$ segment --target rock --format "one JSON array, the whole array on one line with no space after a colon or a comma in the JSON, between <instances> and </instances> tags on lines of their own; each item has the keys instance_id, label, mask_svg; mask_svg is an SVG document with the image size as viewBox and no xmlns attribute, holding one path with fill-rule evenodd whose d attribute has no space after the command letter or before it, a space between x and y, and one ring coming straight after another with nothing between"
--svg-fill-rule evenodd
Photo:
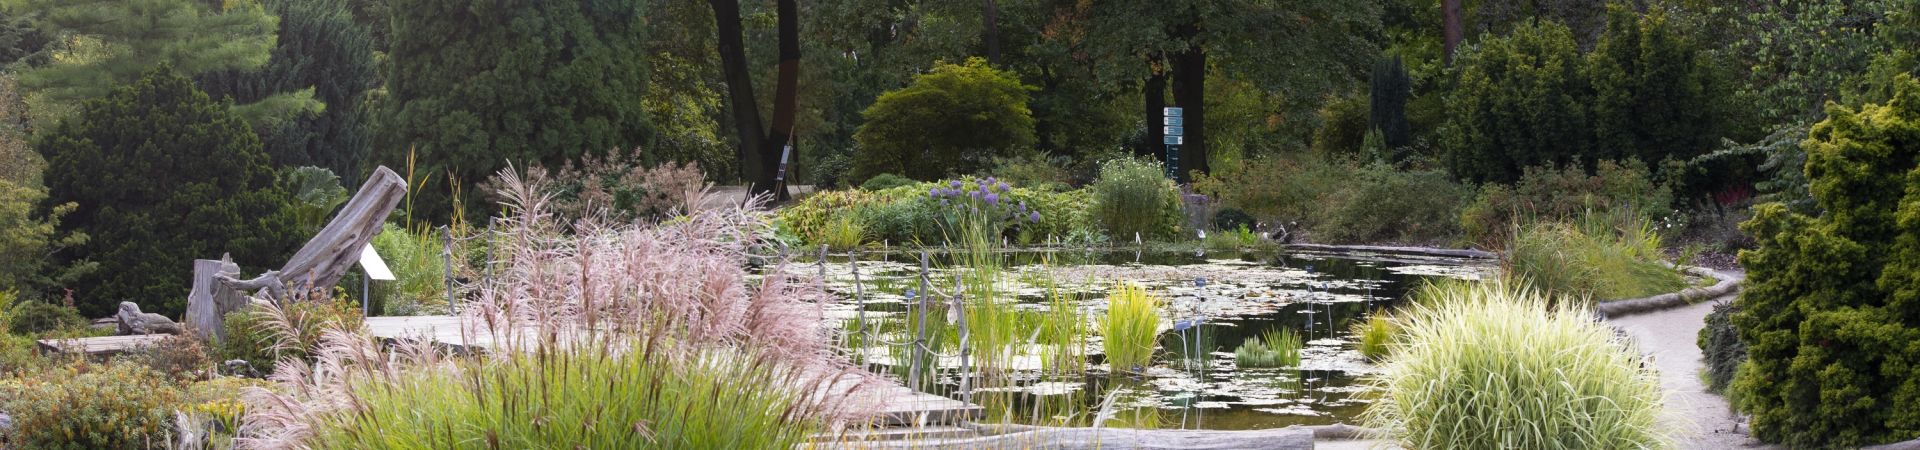
<instances>
[{"instance_id":1,"label":"rock","mask_svg":"<svg viewBox=\"0 0 1920 450\"><path fill-rule=\"evenodd\" d=\"M10 434L13 428L13 421L9 415L3 412L0 412L0 436L4 436Z\"/></svg>"},{"instance_id":2,"label":"rock","mask_svg":"<svg viewBox=\"0 0 1920 450\"><path fill-rule=\"evenodd\" d=\"M181 326L163 315L142 312L137 304L130 302L121 302L118 312L115 317L119 320L118 332L122 335L171 334L181 334Z\"/></svg>"},{"instance_id":3,"label":"rock","mask_svg":"<svg viewBox=\"0 0 1920 450\"><path fill-rule=\"evenodd\" d=\"M222 362L223 373L227 375L234 376L257 378L259 374L251 364L247 361L239 359L234 359Z\"/></svg>"}]
</instances>

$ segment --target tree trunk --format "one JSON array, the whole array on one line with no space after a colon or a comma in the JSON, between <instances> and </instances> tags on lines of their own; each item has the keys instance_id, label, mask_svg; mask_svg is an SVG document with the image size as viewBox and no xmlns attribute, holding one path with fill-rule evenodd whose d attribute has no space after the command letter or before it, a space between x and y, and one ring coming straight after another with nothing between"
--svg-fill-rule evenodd
<instances>
[{"instance_id":1,"label":"tree trunk","mask_svg":"<svg viewBox=\"0 0 1920 450\"><path fill-rule=\"evenodd\" d=\"M999 30L997 25L998 11L996 0L984 0L983 13L983 39L986 50L986 57L990 66L998 67L1000 60L1000 51L998 39Z\"/></svg>"},{"instance_id":2,"label":"tree trunk","mask_svg":"<svg viewBox=\"0 0 1920 450\"><path fill-rule=\"evenodd\" d=\"M752 193L757 194L773 193L778 201L788 200L787 189L775 187L784 146L792 140L795 148L793 154L788 156L788 165L795 160L799 151L796 139L792 139L797 105L797 83L800 67L799 26L796 0L777 0L778 55L779 59L772 128L767 133L768 138L762 147L760 155L766 168L754 181ZM789 181L792 177L790 168L786 176Z\"/></svg>"},{"instance_id":3,"label":"tree trunk","mask_svg":"<svg viewBox=\"0 0 1920 450\"><path fill-rule=\"evenodd\" d=\"M741 175L744 180L754 183L757 188L763 174L770 174L775 170L761 155L766 144L754 94L746 56L744 50L739 5L737 0L708 0L715 14L718 53L720 57L736 134L738 140L737 153L741 166Z\"/></svg>"},{"instance_id":4,"label":"tree trunk","mask_svg":"<svg viewBox=\"0 0 1920 450\"><path fill-rule=\"evenodd\" d=\"M1462 21L1462 6L1463 0L1442 0L1444 31L1443 29L1444 49L1443 58L1445 64L1450 66L1457 46L1463 40L1464 32Z\"/></svg>"},{"instance_id":5,"label":"tree trunk","mask_svg":"<svg viewBox=\"0 0 1920 450\"><path fill-rule=\"evenodd\" d=\"M1188 175L1196 171L1201 174L1209 174L1208 151L1205 129L1205 80L1207 69L1205 49L1196 43L1173 58L1174 70L1173 90L1176 104L1183 108L1184 118L1185 143L1181 146L1177 160L1176 182L1184 183L1190 182Z\"/></svg>"},{"instance_id":6,"label":"tree trunk","mask_svg":"<svg viewBox=\"0 0 1920 450\"><path fill-rule=\"evenodd\" d=\"M1149 157L1155 160L1165 161L1164 149L1163 108L1167 106L1165 101L1166 75L1156 69L1146 80L1143 87L1147 138L1136 151L1137 156Z\"/></svg>"}]
</instances>

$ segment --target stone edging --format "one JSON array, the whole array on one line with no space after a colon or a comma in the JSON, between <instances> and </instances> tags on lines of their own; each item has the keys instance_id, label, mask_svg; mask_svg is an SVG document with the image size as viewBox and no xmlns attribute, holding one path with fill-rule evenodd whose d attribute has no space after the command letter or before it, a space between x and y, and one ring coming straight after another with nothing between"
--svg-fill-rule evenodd
<instances>
[{"instance_id":1,"label":"stone edging","mask_svg":"<svg viewBox=\"0 0 1920 450\"><path fill-rule=\"evenodd\" d=\"M1404 254L1441 257L1479 259L1499 259L1500 255L1496 253L1472 249L1450 249L1419 247L1406 247L1359 245L1336 245L1295 243L1282 245L1284 248L1316 251L1346 253L1351 252L1366 252L1396 254Z\"/></svg>"},{"instance_id":2,"label":"stone edging","mask_svg":"<svg viewBox=\"0 0 1920 450\"><path fill-rule=\"evenodd\" d=\"M1595 306L1595 311L1603 317L1608 318L1632 315L1685 306L1729 294L1738 288L1742 278L1721 273L1712 269L1700 267L1685 267L1684 271L1699 276L1710 277L1718 281L1712 286L1703 288L1699 287L1691 287L1675 292L1645 297L1601 302Z\"/></svg>"}]
</instances>

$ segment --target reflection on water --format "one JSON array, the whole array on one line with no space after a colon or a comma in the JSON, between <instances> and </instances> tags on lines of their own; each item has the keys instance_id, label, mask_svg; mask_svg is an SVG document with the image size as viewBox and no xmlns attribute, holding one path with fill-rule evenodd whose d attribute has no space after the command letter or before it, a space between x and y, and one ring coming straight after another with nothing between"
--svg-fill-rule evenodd
<instances>
[{"instance_id":1,"label":"reflection on water","mask_svg":"<svg viewBox=\"0 0 1920 450\"><path fill-rule=\"evenodd\" d=\"M1198 255L1185 252L1017 252L1006 255L1011 263L1000 291L1018 300L1009 332L1027 342L982 370L974 354L962 371L957 331L937 297L927 310L928 346L937 355L924 363L936 378L920 388L987 406L991 421L1051 425L1087 425L1099 417L1109 426L1224 429L1258 429L1300 424L1352 423L1366 406L1363 378L1374 370L1352 347L1347 329L1371 314L1396 307L1406 292L1426 279L1440 277L1478 279L1496 270L1484 262L1402 256L1301 254ZM787 265L785 270L808 275L826 274L829 289L840 298L828 311L847 330L861 330L844 341L851 354L876 370L906 376L911 343L919 331L919 264L917 255L863 255L858 258L858 290L854 284L855 268L845 254ZM1049 296L1077 311L1084 330L1105 312L1104 292L1119 280L1140 283L1167 300L1156 365L1139 374L1111 374L1103 364L1099 336L1064 337L1050 326ZM1236 369L1232 350L1247 339L1274 328L1288 328L1305 338L1300 367ZM946 257L935 255L929 260L931 287L949 279Z\"/></svg>"}]
</instances>

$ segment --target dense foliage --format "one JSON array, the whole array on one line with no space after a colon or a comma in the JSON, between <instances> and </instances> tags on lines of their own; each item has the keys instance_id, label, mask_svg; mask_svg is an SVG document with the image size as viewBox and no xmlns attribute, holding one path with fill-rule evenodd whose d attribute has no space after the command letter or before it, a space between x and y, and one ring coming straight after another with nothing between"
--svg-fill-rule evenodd
<instances>
[{"instance_id":1,"label":"dense foliage","mask_svg":"<svg viewBox=\"0 0 1920 450\"><path fill-rule=\"evenodd\" d=\"M984 60L973 58L962 64L937 64L930 73L915 77L911 85L882 95L862 113L866 121L854 136L857 143L852 178L862 180L883 173L893 173L920 180L930 180L953 174L965 174L989 167L994 157L1007 156L1034 144L1034 119L1028 107L1030 87L1022 84L1013 74L988 66Z\"/></svg>"},{"instance_id":2,"label":"dense foliage","mask_svg":"<svg viewBox=\"0 0 1920 450\"><path fill-rule=\"evenodd\" d=\"M1165 214L1180 211L1180 192L1166 176L1164 167L1157 163L1128 159L1118 159L1107 162L1101 169L1099 180L1088 187L1092 197L1089 213L1092 219L1108 236L1130 242L1137 236L1145 238L1167 237L1175 233L1181 225L1181 216Z\"/></svg>"},{"instance_id":3,"label":"dense foliage","mask_svg":"<svg viewBox=\"0 0 1920 450\"><path fill-rule=\"evenodd\" d=\"M320 166L351 180L358 180L372 168L363 166L371 155L365 105L369 91L377 87L377 72L370 30L353 20L345 0L272 0L263 2L267 12L279 18L278 34L265 65L256 69L218 71L194 77L214 99L231 96L236 103L245 104L267 101L260 106L288 109L274 114L263 114L270 120L251 120L253 128L261 133L264 150L280 166ZM310 106L277 104L268 97L287 92L298 93L317 104Z\"/></svg>"},{"instance_id":4,"label":"dense foliage","mask_svg":"<svg viewBox=\"0 0 1920 450\"><path fill-rule=\"evenodd\" d=\"M1688 286L1680 272L1665 265L1660 237L1643 218L1623 214L1609 215L1591 214L1572 223L1547 221L1522 225L1502 256L1503 271L1506 276L1531 285L1551 295L1582 300L1602 301L1635 298L1677 291Z\"/></svg>"},{"instance_id":5,"label":"dense foliage","mask_svg":"<svg viewBox=\"0 0 1920 450\"><path fill-rule=\"evenodd\" d=\"M1215 200L1223 208L1235 209L1268 224L1283 227L1296 234L1304 230L1313 240L1336 243L1394 241L1428 243L1445 243L1458 233L1460 208L1473 198L1473 188L1451 180L1445 173L1435 170L1400 170L1383 163L1361 163L1350 160L1301 157L1297 158L1259 158L1235 167L1223 167L1211 176L1199 178L1193 185L1194 190Z\"/></svg>"},{"instance_id":6,"label":"dense foliage","mask_svg":"<svg viewBox=\"0 0 1920 450\"><path fill-rule=\"evenodd\" d=\"M1914 175L1920 167L1920 84L1903 76L1896 83L1897 94L1888 104L1855 108L1833 105L1803 145L1807 154L1806 172L1814 199L1825 213L1817 217L1795 213L1778 204L1761 205L1743 228L1758 240L1758 249L1740 254L1740 262L1748 271L1748 284L1738 301L1740 310L1732 317L1753 363L1738 375L1734 388L1747 394L1756 437L1797 447L1840 448L1920 437L1920 378L1913 377L1914 361L1920 360L1920 292L1920 180Z\"/></svg>"},{"instance_id":7,"label":"dense foliage","mask_svg":"<svg viewBox=\"0 0 1920 450\"><path fill-rule=\"evenodd\" d=\"M103 99L90 101L74 119L62 123L37 145L48 160L46 179L52 206L71 202L80 205L61 222L61 231L86 231L92 238L61 256L63 261L93 260L100 267L73 284L80 311L90 316L110 315L120 301L135 301L148 311L177 317L185 308L192 258L217 258L229 252L242 267L255 271L279 267L299 242L287 192L279 185L255 134L221 102L214 101L164 65L131 85L119 87Z\"/></svg>"},{"instance_id":8,"label":"dense foliage","mask_svg":"<svg viewBox=\"0 0 1920 450\"><path fill-rule=\"evenodd\" d=\"M1726 115L1722 107L1731 89L1698 47L1657 12L1638 17L1617 9L1595 51L1583 54L1566 26L1551 22L1517 27L1511 35L1489 38L1460 57L1458 86L1448 93L1448 124L1441 130L1446 162L1457 176L1476 181L1512 182L1529 167L1633 158L1651 166L1669 158L1685 160L1711 150L1725 134Z\"/></svg>"},{"instance_id":9,"label":"dense foliage","mask_svg":"<svg viewBox=\"0 0 1920 450\"><path fill-rule=\"evenodd\" d=\"M174 410L184 393L162 375L141 364L116 362L102 365L82 363L50 370L33 376L0 380L0 407L13 417L13 425L7 433L8 440L22 448L45 449L95 449L99 448L144 449L170 448Z\"/></svg>"},{"instance_id":10,"label":"dense foliage","mask_svg":"<svg viewBox=\"0 0 1920 450\"><path fill-rule=\"evenodd\" d=\"M413 186L415 217L445 219L456 208L466 208L476 216L494 209L472 188L509 164L557 167L586 155L625 151L639 146L647 135L647 113L642 102L648 80L647 25L641 2L473 2L466 0L396 0L389 2L393 16L386 93L375 116L376 147L383 152L379 159L392 167L414 167L421 183Z\"/></svg>"},{"instance_id":11,"label":"dense foliage","mask_svg":"<svg viewBox=\"0 0 1920 450\"><path fill-rule=\"evenodd\" d=\"M1558 168L1546 167L1528 168L1513 185L1489 185L1483 188L1477 197L1461 211L1461 223L1468 241L1491 248L1503 248L1518 226L1535 222L1572 221L1591 214L1614 215L1652 219L1660 217L1669 211L1672 195L1667 187L1656 183L1645 165L1631 160L1624 163L1601 161L1591 173L1578 164Z\"/></svg>"}]
</instances>

